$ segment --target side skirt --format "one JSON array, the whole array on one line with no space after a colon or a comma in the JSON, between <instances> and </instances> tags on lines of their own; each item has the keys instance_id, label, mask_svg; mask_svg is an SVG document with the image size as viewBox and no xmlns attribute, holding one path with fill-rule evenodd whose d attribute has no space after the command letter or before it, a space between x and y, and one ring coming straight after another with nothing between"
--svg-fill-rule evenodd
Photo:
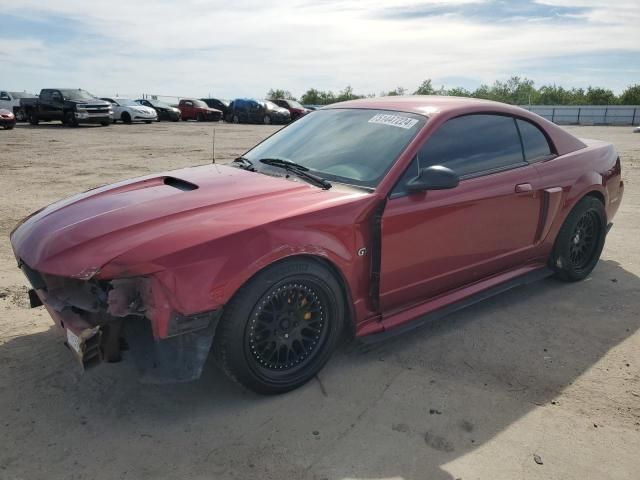
<instances>
[{"instance_id":1,"label":"side skirt","mask_svg":"<svg viewBox=\"0 0 640 480\"><path fill-rule=\"evenodd\" d=\"M465 308L519 286L535 282L552 275L553 271L547 267L538 267L498 283L494 282L502 276L493 277L486 281L462 289L467 291L472 289L477 291L457 300L452 299L460 296L461 290L455 291L408 311L404 311L383 320L383 323L398 325L386 327L384 331L363 336L358 339L367 344L379 342L413 330ZM428 312L417 315L414 319L400 323L393 317L403 317L411 315L410 311L419 308ZM483 289L487 283L494 284ZM446 305L439 308L436 304Z\"/></svg>"}]
</instances>

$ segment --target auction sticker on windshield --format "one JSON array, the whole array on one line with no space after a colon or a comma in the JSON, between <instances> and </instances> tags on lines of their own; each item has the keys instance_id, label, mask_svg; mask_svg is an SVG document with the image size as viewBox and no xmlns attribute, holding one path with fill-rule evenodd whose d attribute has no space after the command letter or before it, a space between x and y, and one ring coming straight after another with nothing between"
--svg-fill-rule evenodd
<instances>
[{"instance_id":1,"label":"auction sticker on windshield","mask_svg":"<svg viewBox=\"0 0 640 480\"><path fill-rule=\"evenodd\" d=\"M369 123L382 124L401 128L406 129L410 129L418 123L417 119L410 118L392 114L376 114L367 122Z\"/></svg>"}]
</instances>

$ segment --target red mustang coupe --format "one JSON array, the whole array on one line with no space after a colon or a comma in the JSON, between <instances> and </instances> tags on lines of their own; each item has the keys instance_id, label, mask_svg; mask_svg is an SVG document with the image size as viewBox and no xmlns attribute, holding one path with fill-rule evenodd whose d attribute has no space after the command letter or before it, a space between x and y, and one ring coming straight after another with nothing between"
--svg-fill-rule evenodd
<instances>
[{"instance_id":1,"label":"red mustang coupe","mask_svg":"<svg viewBox=\"0 0 640 480\"><path fill-rule=\"evenodd\" d=\"M553 274L565 281L583 280L594 269L623 194L620 159L611 144L577 138L539 116L513 106L471 99L421 96L379 98L344 102L310 113L256 146L228 166L209 165L146 176L89 191L46 207L22 221L10 236L17 261L32 285L31 305L44 305L65 335L67 344L85 366L119 359L122 347L139 360L149 381L197 379L211 350L228 376L259 393L279 393L298 387L315 375L328 359L343 331L372 341L398 333L518 285Z\"/></svg>"}]
</instances>

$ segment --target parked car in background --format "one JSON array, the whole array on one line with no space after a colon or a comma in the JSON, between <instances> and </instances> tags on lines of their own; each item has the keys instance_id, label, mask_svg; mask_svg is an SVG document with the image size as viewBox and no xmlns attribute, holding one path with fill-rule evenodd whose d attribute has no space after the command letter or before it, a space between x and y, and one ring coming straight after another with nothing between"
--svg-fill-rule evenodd
<instances>
[{"instance_id":1,"label":"parked car in background","mask_svg":"<svg viewBox=\"0 0 640 480\"><path fill-rule=\"evenodd\" d=\"M222 111L209 107L206 103L201 100L195 99L181 99L178 105L178 108L181 113L181 117L183 121L189 120L206 121L218 121L222 119Z\"/></svg>"},{"instance_id":2,"label":"parked car in background","mask_svg":"<svg viewBox=\"0 0 640 480\"><path fill-rule=\"evenodd\" d=\"M115 98L115 99L102 97L101 99L108 102L112 105L113 113L113 121L114 123L119 120L126 124L130 124L133 122L141 122L150 123L157 120L158 117L155 109L141 105L132 99Z\"/></svg>"},{"instance_id":3,"label":"parked car in background","mask_svg":"<svg viewBox=\"0 0 640 480\"><path fill-rule=\"evenodd\" d=\"M205 102L209 107L222 111L222 118L226 118L230 102L229 100L220 99L212 98L202 98L201 101Z\"/></svg>"},{"instance_id":4,"label":"parked car in background","mask_svg":"<svg viewBox=\"0 0 640 480\"><path fill-rule=\"evenodd\" d=\"M20 99L25 98L36 98L36 95L31 94L24 92L18 92L0 91L0 109L5 109L11 111L15 116L17 121L26 121L27 119L25 114L20 105Z\"/></svg>"},{"instance_id":5,"label":"parked car in background","mask_svg":"<svg viewBox=\"0 0 640 480\"><path fill-rule=\"evenodd\" d=\"M291 122L291 116L288 110L279 106L272 102L267 100L241 99L236 99L231 102L226 119L228 122L237 123L279 124L285 124Z\"/></svg>"},{"instance_id":6,"label":"parked car in background","mask_svg":"<svg viewBox=\"0 0 640 480\"><path fill-rule=\"evenodd\" d=\"M0 127L1 127L7 130L13 129L16 123L16 118L13 112L7 109L0 109Z\"/></svg>"},{"instance_id":7,"label":"parked car in background","mask_svg":"<svg viewBox=\"0 0 640 480\"><path fill-rule=\"evenodd\" d=\"M273 99L269 101L271 101L279 106L288 110L291 116L291 120L295 120L305 115L312 110L306 108L298 102L294 100L282 99Z\"/></svg>"},{"instance_id":8,"label":"parked car in background","mask_svg":"<svg viewBox=\"0 0 640 480\"><path fill-rule=\"evenodd\" d=\"M179 121L181 118L181 113L179 109L161 101L153 99L137 99L136 102L141 105L155 109L159 121L165 120L170 121Z\"/></svg>"},{"instance_id":9,"label":"parked car in background","mask_svg":"<svg viewBox=\"0 0 640 480\"><path fill-rule=\"evenodd\" d=\"M37 98L21 98L20 104L32 125L36 125L41 121L53 121L58 120L68 126L76 126L80 124L94 124L98 123L104 126L110 125L112 121L112 108L110 103L100 99L82 89L42 89Z\"/></svg>"}]
</instances>

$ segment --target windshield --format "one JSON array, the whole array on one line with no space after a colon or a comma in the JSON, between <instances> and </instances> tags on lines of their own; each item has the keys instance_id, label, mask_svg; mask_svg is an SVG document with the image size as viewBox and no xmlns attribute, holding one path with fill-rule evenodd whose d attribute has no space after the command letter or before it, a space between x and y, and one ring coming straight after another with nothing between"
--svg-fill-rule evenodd
<instances>
[{"instance_id":1,"label":"windshield","mask_svg":"<svg viewBox=\"0 0 640 480\"><path fill-rule=\"evenodd\" d=\"M84 90L78 89L67 89L63 90L60 90L64 98L72 100L89 100L97 98L88 92Z\"/></svg>"},{"instance_id":2,"label":"windshield","mask_svg":"<svg viewBox=\"0 0 640 480\"><path fill-rule=\"evenodd\" d=\"M9 92L12 96L14 99L27 98L33 98L36 96L35 95L24 92Z\"/></svg>"},{"instance_id":3,"label":"windshield","mask_svg":"<svg viewBox=\"0 0 640 480\"><path fill-rule=\"evenodd\" d=\"M121 106L133 106L138 107L141 105L140 104L130 99L115 99L116 102Z\"/></svg>"},{"instance_id":4,"label":"windshield","mask_svg":"<svg viewBox=\"0 0 640 480\"><path fill-rule=\"evenodd\" d=\"M208 105L204 102L200 100L191 100L196 107L208 108Z\"/></svg>"},{"instance_id":5,"label":"windshield","mask_svg":"<svg viewBox=\"0 0 640 480\"><path fill-rule=\"evenodd\" d=\"M271 136L248 152L244 156L260 169L268 167L259 166L259 160L267 158L284 158L309 168L312 172L328 180L366 187L376 187L409 143L425 123L426 118L420 115L402 112L364 109L330 109L312 112Z\"/></svg>"},{"instance_id":6,"label":"windshield","mask_svg":"<svg viewBox=\"0 0 640 480\"><path fill-rule=\"evenodd\" d=\"M168 104L160 101L154 100L145 100L150 104L156 107L165 108L173 108Z\"/></svg>"},{"instance_id":7,"label":"windshield","mask_svg":"<svg viewBox=\"0 0 640 480\"><path fill-rule=\"evenodd\" d=\"M264 101L264 103L268 109L276 109L283 108L272 102L267 100L268 101Z\"/></svg>"},{"instance_id":8,"label":"windshield","mask_svg":"<svg viewBox=\"0 0 640 480\"><path fill-rule=\"evenodd\" d=\"M290 108L303 109L305 108L298 102L294 100L287 100L287 102Z\"/></svg>"}]
</instances>

